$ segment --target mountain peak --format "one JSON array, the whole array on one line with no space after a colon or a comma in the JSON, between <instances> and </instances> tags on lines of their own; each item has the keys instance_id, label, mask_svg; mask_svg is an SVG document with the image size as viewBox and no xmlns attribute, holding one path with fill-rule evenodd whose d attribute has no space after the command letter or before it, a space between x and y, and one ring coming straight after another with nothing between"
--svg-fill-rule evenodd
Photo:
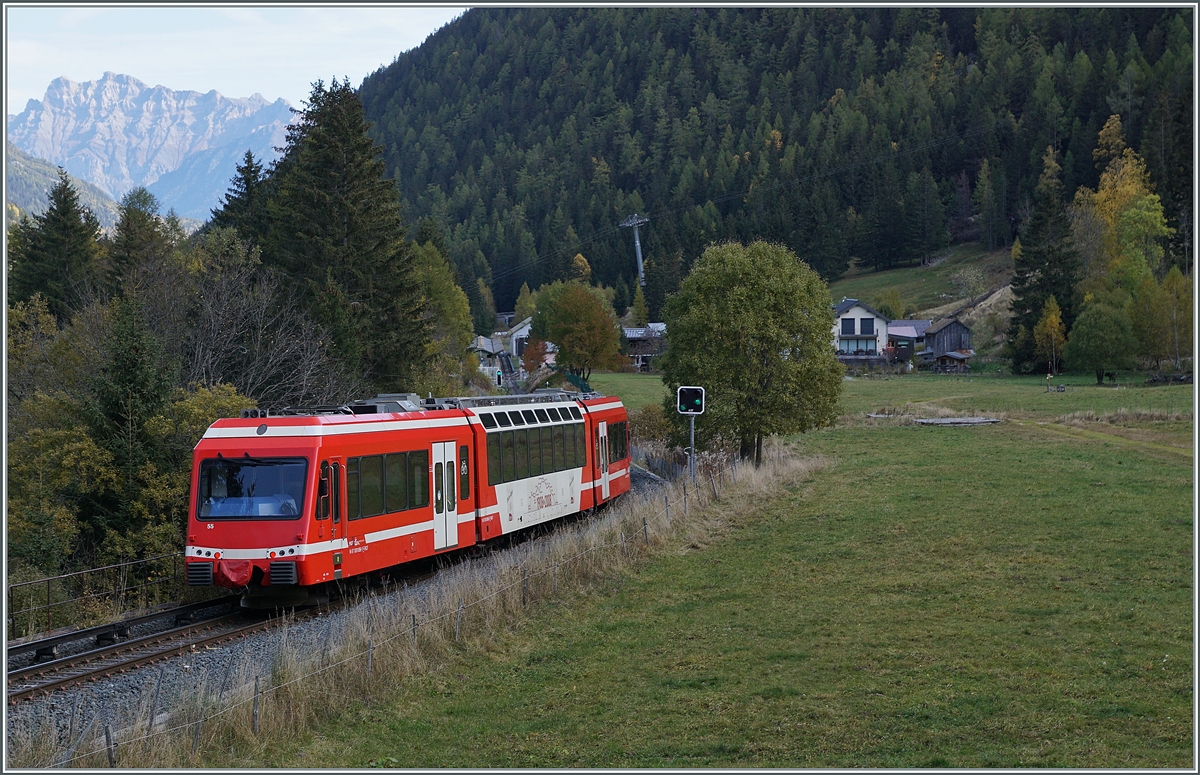
<instances>
[{"instance_id":1,"label":"mountain peak","mask_svg":"<svg viewBox=\"0 0 1200 775\"><path fill-rule=\"evenodd\" d=\"M134 76L108 71L95 81L75 82L64 76L52 80L42 101L29 100L24 111L9 122L8 140L25 153L63 167L74 176L93 183L117 200L135 186L167 186L160 196L164 209L174 206L181 215L205 219L226 189L248 147L263 163L275 160L275 147L284 145L287 125L293 118L288 102L282 98L270 104L258 92L248 98L226 98L217 91L173 90L160 84L151 87Z\"/></svg>"}]
</instances>

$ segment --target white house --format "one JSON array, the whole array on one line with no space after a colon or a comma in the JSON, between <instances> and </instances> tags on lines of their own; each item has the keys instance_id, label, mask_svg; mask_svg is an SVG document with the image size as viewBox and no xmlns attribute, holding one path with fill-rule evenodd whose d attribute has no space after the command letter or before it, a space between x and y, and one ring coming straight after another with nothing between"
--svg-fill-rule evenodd
<instances>
[{"instance_id":1,"label":"white house","mask_svg":"<svg viewBox=\"0 0 1200 775\"><path fill-rule=\"evenodd\" d=\"M835 348L840 356L880 356L887 344L888 328L889 319L859 300L845 298L834 306L835 321L832 333Z\"/></svg>"}]
</instances>

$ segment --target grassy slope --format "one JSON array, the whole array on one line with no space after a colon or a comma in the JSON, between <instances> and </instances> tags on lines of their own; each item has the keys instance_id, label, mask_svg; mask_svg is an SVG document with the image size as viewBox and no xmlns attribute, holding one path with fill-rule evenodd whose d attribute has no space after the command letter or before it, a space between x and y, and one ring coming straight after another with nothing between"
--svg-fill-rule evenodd
<instances>
[{"instance_id":1,"label":"grassy slope","mask_svg":"<svg viewBox=\"0 0 1200 775\"><path fill-rule=\"evenodd\" d=\"M830 455L836 464L709 545L657 559L606 594L545 605L536 618L488 654L464 654L435 675L406 682L383 704L362 706L276 752L274 763L354 767L390 757L401 766L864 766L881 767L960 766L1187 767L1192 760L1192 466L1190 456L1152 445L1132 449L1104 433L1073 435L1041 423L1078 408L1190 408L1191 387L1136 391L1094 389L1047 395L1030 380L951 380L917 379L847 382L846 409L854 413L923 400L939 407L1007 411L1019 421L977 428L941 428L859 423L803 436L796 444L802 452Z\"/></svg>"},{"instance_id":2,"label":"grassy slope","mask_svg":"<svg viewBox=\"0 0 1200 775\"><path fill-rule=\"evenodd\" d=\"M877 272L854 267L844 276L830 285L830 293L835 303L844 298L856 298L869 303L883 291L895 287L905 305L912 304L923 310L938 307L959 296L949 279L954 273L965 266L976 264L983 272L987 288L995 288L1007 283L1012 271L1012 261L1008 250L987 253L976 243L960 243L949 248L950 257L933 267L907 267Z\"/></svg>"},{"instance_id":3,"label":"grassy slope","mask_svg":"<svg viewBox=\"0 0 1200 775\"><path fill-rule=\"evenodd\" d=\"M588 382L594 389L606 395L619 397L628 408L639 408L646 405L660 404L666 391L660 375L627 373L594 373Z\"/></svg>"}]
</instances>

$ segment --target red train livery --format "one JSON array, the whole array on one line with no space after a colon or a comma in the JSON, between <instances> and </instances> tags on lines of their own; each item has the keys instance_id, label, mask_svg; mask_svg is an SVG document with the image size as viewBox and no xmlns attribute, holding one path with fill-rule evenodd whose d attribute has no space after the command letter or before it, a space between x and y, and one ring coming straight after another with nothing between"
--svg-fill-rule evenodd
<instances>
[{"instance_id":1,"label":"red train livery","mask_svg":"<svg viewBox=\"0 0 1200 775\"><path fill-rule=\"evenodd\" d=\"M580 400L562 391L539 391L528 396L432 399L421 400L415 394L387 394L341 407L272 413L250 409L242 418L218 420L207 431L194 450L186 549L187 579L190 585L215 585L247 590L246 604L260 596L272 600L302 596L316 586L470 546L609 502L630 489L627 413L619 399L590 395Z\"/></svg>"}]
</instances>

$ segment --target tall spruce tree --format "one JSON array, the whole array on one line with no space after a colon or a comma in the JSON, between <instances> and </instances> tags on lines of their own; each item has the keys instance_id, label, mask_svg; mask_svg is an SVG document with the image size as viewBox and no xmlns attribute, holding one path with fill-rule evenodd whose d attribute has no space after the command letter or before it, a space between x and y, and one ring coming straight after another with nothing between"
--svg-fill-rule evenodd
<instances>
[{"instance_id":1,"label":"tall spruce tree","mask_svg":"<svg viewBox=\"0 0 1200 775\"><path fill-rule=\"evenodd\" d=\"M236 173L220 207L212 211L211 226L233 228L237 231L240 238L253 246L260 242L267 225L266 218L267 178L262 164L254 158L252 151L247 150L242 163L236 167Z\"/></svg>"},{"instance_id":2,"label":"tall spruce tree","mask_svg":"<svg viewBox=\"0 0 1200 775\"><path fill-rule=\"evenodd\" d=\"M1035 369L1040 361L1032 333L1051 294L1060 302L1063 323L1069 331L1075 319L1073 299L1075 286L1079 279L1080 259L1072 241L1070 225L1062 202L1061 171L1053 147L1048 147L1043 157L1043 170L1036 192L1035 207L1021 235L1021 252L1014 257L1012 317L1009 340L1015 369L1025 372Z\"/></svg>"},{"instance_id":3,"label":"tall spruce tree","mask_svg":"<svg viewBox=\"0 0 1200 775\"><path fill-rule=\"evenodd\" d=\"M82 297L86 297L100 281L102 273L102 251L99 245L100 225L92 212L81 204L78 193L64 170L59 168L59 181L48 191L49 207L45 213L15 224L10 235L18 238L10 240L10 265L9 302L25 301L38 292L45 297L50 311L62 322L67 319Z\"/></svg>"},{"instance_id":4,"label":"tall spruce tree","mask_svg":"<svg viewBox=\"0 0 1200 775\"><path fill-rule=\"evenodd\" d=\"M351 370L362 374L380 390L399 390L411 383L425 366L429 331L422 314L424 301L412 270L413 254L401 216L399 200L392 181L385 178L380 148L370 139L361 101L347 80L315 83L300 120L289 127L285 154L275 168L272 195L267 204L270 232L263 245L264 262L278 264L291 278L314 318L330 332L334 355Z\"/></svg>"}]
</instances>

